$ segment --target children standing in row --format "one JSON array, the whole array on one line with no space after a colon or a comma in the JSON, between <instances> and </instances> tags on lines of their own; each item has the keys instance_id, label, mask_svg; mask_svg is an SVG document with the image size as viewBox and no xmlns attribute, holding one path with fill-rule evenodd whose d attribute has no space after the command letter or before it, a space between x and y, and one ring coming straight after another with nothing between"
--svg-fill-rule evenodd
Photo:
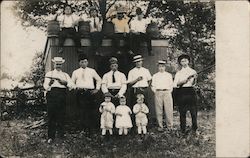
<instances>
[{"instance_id":1,"label":"children standing in row","mask_svg":"<svg viewBox=\"0 0 250 158\"><path fill-rule=\"evenodd\" d=\"M106 135L106 130L108 130L111 136L113 134L112 130L114 121L113 118L113 114L117 115L116 116L116 120L115 127L119 129L118 134L121 135L126 135L128 134L128 130L133 127L130 115L132 114L132 112L130 108L126 105L126 99L123 95L120 99L120 105L115 108L113 102L112 104L111 99L112 95L109 93L105 93L104 98L105 96L105 102L102 103L99 109L99 110L102 114L101 115L101 123L102 135ZM136 119L136 125L138 129L138 134L145 134L147 133L147 129L146 127L148 123L147 115L145 114L149 113L149 111L148 107L144 103L144 95L142 94L138 94L137 97L137 104L134 105L133 110L134 115L135 113Z\"/></svg>"}]
</instances>

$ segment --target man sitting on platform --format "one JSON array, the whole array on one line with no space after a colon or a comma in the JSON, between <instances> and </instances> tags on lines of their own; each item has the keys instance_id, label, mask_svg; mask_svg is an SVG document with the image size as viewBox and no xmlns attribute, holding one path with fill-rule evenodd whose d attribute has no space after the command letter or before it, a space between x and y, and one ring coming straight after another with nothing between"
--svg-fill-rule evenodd
<instances>
[{"instance_id":1,"label":"man sitting on platform","mask_svg":"<svg viewBox=\"0 0 250 158\"><path fill-rule=\"evenodd\" d=\"M98 52L98 50L102 43L103 36L102 31L102 27L103 21L101 16L98 16L98 9L93 6L91 7L90 8L90 17L86 18L88 19L86 20L90 22L90 39L92 52L96 54L94 55L102 55L102 54Z\"/></svg>"},{"instance_id":2,"label":"man sitting on platform","mask_svg":"<svg viewBox=\"0 0 250 158\"><path fill-rule=\"evenodd\" d=\"M148 54L151 55L152 55L152 47L150 35L149 37L146 33L146 30L147 26L150 22L151 21L147 18L144 18L143 12L142 12L141 8L137 8L136 11L136 17L133 18L130 23L130 34L131 32L130 41L130 48L133 53L137 54L139 50L140 46L140 44L144 41L148 42L147 43Z\"/></svg>"},{"instance_id":3,"label":"man sitting on platform","mask_svg":"<svg viewBox=\"0 0 250 158\"><path fill-rule=\"evenodd\" d=\"M112 20L111 20L114 25L115 30L115 34L112 37L112 43L115 49L115 51L117 54L121 54L121 51L120 40L124 40L125 41L125 45L129 44L128 41L129 40L127 35L129 32L129 26L128 24L129 20L128 16L124 15L126 12L126 11L125 7L120 6L122 7L117 8L117 13L115 18L111 17Z\"/></svg>"},{"instance_id":4,"label":"man sitting on platform","mask_svg":"<svg viewBox=\"0 0 250 158\"><path fill-rule=\"evenodd\" d=\"M59 46L60 48L59 53L62 53L63 51L63 46L66 38L69 37L73 39L78 52L82 52L83 51L81 48L80 35L77 33L76 28L75 26L77 25L79 20L78 16L72 13L72 9L71 6L67 5L64 9L64 14L61 16L60 16L57 18L58 14L56 17L56 19L60 22L60 26L61 30L59 34Z\"/></svg>"}]
</instances>

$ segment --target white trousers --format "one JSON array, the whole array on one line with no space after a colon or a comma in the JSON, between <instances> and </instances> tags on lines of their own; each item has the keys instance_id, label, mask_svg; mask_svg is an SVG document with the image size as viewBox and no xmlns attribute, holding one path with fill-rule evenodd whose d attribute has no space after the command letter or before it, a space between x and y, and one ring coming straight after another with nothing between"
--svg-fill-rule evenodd
<instances>
[{"instance_id":1,"label":"white trousers","mask_svg":"<svg viewBox=\"0 0 250 158\"><path fill-rule=\"evenodd\" d=\"M172 128L173 126L173 101L171 91L167 91L169 90L165 91L156 91L155 94L155 104L156 116L158 123L159 127L163 128L163 108L164 106L164 110L167 126L167 128Z\"/></svg>"}]
</instances>

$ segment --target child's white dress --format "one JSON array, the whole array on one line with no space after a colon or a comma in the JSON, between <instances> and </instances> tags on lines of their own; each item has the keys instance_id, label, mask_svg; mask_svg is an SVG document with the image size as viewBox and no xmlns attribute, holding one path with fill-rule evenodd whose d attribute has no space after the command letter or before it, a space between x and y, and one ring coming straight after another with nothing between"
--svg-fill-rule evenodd
<instances>
[{"instance_id":1,"label":"child's white dress","mask_svg":"<svg viewBox=\"0 0 250 158\"><path fill-rule=\"evenodd\" d=\"M136 116L135 122L136 120L136 125L139 126L146 126L148 123L147 115L145 114L149 113L149 110L147 106L145 105L147 104L142 103L144 104L135 104L133 108L133 112L136 113L135 118Z\"/></svg>"},{"instance_id":2,"label":"child's white dress","mask_svg":"<svg viewBox=\"0 0 250 158\"><path fill-rule=\"evenodd\" d=\"M116 107L116 109L115 113L118 114L122 114L122 116L118 115L116 115L116 120L115 127L118 128L130 128L132 127L132 123L131 119L130 114L132 114L132 112L130 108L128 106L124 105L120 105Z\"/></svg>"},{"instance_id":3,"label":"child's white dress","mask_svg":"<svg viewBox=\"0 0 250 158\"><path fill-rule=\"evenodd\" d=\"M114 112L115 114L115 107L113 103L111 102L109 102L109 103L103 102L100 107L99 110L102 114L101 115L100 127L101 129L106 128L113 128L113 122L114 124L113 116Z\"/></svg>"}]
</instances>

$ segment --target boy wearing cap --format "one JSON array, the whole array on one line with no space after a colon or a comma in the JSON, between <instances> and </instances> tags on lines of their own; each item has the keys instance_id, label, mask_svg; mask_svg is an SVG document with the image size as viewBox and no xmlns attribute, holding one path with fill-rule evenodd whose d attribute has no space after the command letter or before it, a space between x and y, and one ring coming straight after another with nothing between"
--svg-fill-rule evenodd
<instances>
[{"instance_id":1,"label":"boy wearing cap","mask_svg":"<svg viewBox=\"0 0 250 158\"><path fill-rule=\"evenodd\" d=\"M61 30L58 37L59 41L59 46L60 48L59 53L62 53L63 51L63 46L64 42L67 37L71 37L71 35L73 39L77 48L78 53L83 51L81 48L80 35L77 33L76 28L77 23L78 25L79 17L72 13L72 9L71 6L67 5L66 5L64 9L64 14L61 16L56 15L56 20L57 18L60 23L60 26Z\"/></svg>"},{"instance_id":2,"label":"boy wearing cap","mask_svg":"<svg viewBox=\"0 0 250 158\"><path fill-rule=\"evenodd\" d=\"M144 18L143 12L142 12L141 8L137 8L136 11L136 17L133 18L130 23L130 34L131 32L130 43L131 51L136 54L138 53L140 46L141 42L146 41L147 43L148 54L151 55L152 55L152 46L150 36L147 35L146 32L147 25L151 22L150 21L148 18Z\"/></svg>"},{"instance_id":3,"label":"boy wearing cap","mask_svg":"<svg viewBox=\"0 0 250 158\"><path fill-rule=\"evenodd\" d=\"M150 73L148 69L147 69L142 66L143 62L143 59L141 55L137 55L133 57L133 62L134 62L136 66L131 70L129 71L128 75L128 79L127 83L131 85L132 87L131 102L132 100L131 105L133 105L136 103L137 97L136 99L137 94L143 94L145 97L145 101L146 105L148 103L146 98L148 97L148 88L151 83L152 78Z\"/></svg>"},{"instance_id":4,"label":"boy wearing cap","mask_svg":"<svg viewBox=\"0 0 250 158\"><path fill-rule=\"evenodd\" d=\"M168 130L171 130L173 126L173 101L172 97L173 83L173 79L171 74L165 71L166 69L166 61L161 60L159 61L158 62L158 72L152 76L152 83L151 88L154 93L155 108L156 112L156 116L158 123L158 131L163 131L163 107L164 109L165 117Z\"/></svg>"},{"instance_id":5,"label":"boy wearing cap","mask_svg":"<svg viewBox=\"0 0 250 158\"><path fill-rule=\"evenodd\" d=\"M79 66L81 67L73 71L72 76L72 80L76 87L77 97L77 101L78 105L81 109L81 123L84 127L86 130L87 134L91 134L91 129L94 128L94 123L98 123L95 121L97 121L95 117L96 113L95 112L96 108L95 101L95 94L100 90L101 80L100 76L97 73L94 69L88 67L88 59L86 55L82 54L80 55L79 56ZM96 85L94 84L94 80L96 81Z\"/></svg>"},{"instance_id":6,"label":"boy wearing cap","mask_svg":"<svg viewBox=\"0 0 250 158\"><path fill-rule=\"evenodd\" d=\"M101 16L98 16L98 11L96 7L92 6L91 8L90 6L90 13L89 11L90 17L86 20L90 22L90 39L92 51L96 55L100 55L100 53L98 51L102 43L103 35L101 31L102 31L102 29L103 21Z\"/></svg>"},{"instance_id":7,"label":"boy wearing cap","mask_svg":"<svg viewBox=\"0 0 250 158\"><path fill-rule=\"evenodd\" d=\"M125 7L124 7L120 6L122 7L117 8L117 12L116 17L111 20L114 25L115 33L111 38L112 38L112 43L114 47L115 51L117 54L121 54L121 48L119 44L121 39L125 41L125 45L128 44L128 40L129 40L127 35L129 32L129 23L128 25L129 20L128 16L124 15L125 13L126 15L126 11Z\"/></svg>"},{"instance_id":8,"label":"boy wearing cap","mask_svg":"<svg viewBox=\"0 0 250 158\"><path fill-rule=\"evenodd\" d=\"M63 58L59 57L55 57L51 60L54 64L54 70L50 71L46 73L43 86L44 88L47 92L46 97L47 101L48 119L48 143L51 143L55 137L57 131L60 137L64 137L64 120L66 104L66 89L69 88L73 88L73 84L68 74L62 71L62 65L65 61Z\"/></svg>"},{"instance_id":9,"label":"boy wearing cap","mask_svg":"<svg viewBox=\"0 0 250 158\"><path fill-rule=\"evenodd\" d=\"M189 67L190 58L188 55L184 54L178 57L178 63L182 66L181 70L176 73L174 81L174 87L176 88L177 94L177 99L176 97L178 107L179 107L180 118L180 122L181 132L186 133L186 114L188 110L190 111L192 119L192 131L195 133L197 129L197 112L196 97L196 93L193 87L196 84L197 74L195 70Z\"/></svg>"},{"instance_id":10,"label":"boy wearing cap","mask_svg":"<svg viewBox=\"0 0 250 158\"><path fill-rule=\"evenodd\" d=\"M126 82L126 78L125 74L119 71L118 70L118 62L117 58L113 57L109 60L110 64L110 68L111 70L105 74L104 75L102 80L102 84L101 88L103 93L107 93L108 92L112 94L114 98L113 97L113 102L115 106L118 106L119 104L119 98L125 94L127 87Z\"/></svg>"}]
</instances>

